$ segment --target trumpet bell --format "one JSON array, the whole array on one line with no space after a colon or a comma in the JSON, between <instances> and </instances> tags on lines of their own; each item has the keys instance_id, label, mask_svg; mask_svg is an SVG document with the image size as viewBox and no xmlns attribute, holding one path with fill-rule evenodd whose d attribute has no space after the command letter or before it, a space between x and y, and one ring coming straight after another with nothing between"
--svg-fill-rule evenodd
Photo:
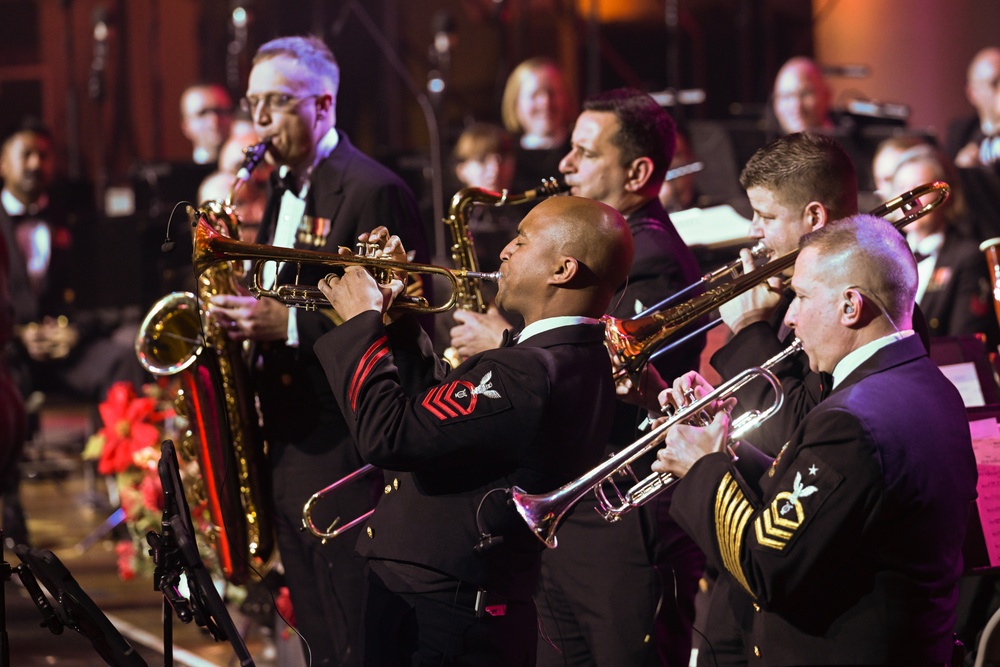
<instances>
[{"instance_id":1,"label":"trumpet bell","mask_svg":"<svg viewBox=\"0 0 1000 667\"><path fill-rule=\"evenodd\" d=\"M174 292L160 299L147 314L140 327L135 343L135 350L140 364L150 373L157 376L170 376L185 370L194 363L204 347L200 309L195 295L188 292Z\"/></svg>"}]
</instances>

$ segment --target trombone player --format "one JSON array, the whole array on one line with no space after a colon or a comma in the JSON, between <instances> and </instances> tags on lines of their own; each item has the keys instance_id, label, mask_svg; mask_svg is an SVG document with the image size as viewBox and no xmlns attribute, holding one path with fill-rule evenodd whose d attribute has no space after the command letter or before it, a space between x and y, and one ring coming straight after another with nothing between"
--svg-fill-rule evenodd
<instances>
[{"instance_id":1,"label":"trombone player","mask_svg":"<svg viewBox=\"0 0 1000 667\"><path fill-rule=\"evenodd\" d=\"M903 237L884 219L860 215L826 225L803 236L791 284L795 295L783 321L799 336L813 372L832 373L832 389L801 423L775 458L746 443L735 443L737 461L724 452L729 413L719 409L709 427L679 425L670 429L653 470L683 476L673 496L672 514L705 551L710 561L732 578L732 597L753 608L740 627L746 653L732 663L772 665L839 665L854 664L943 665L951 661L958 579L962 569L962 547L970 502L975 499L977 474L964 407L958 392L931 360L911 324L917 277L915 261ZM660 397L673 401L682 382Z\"/></svg>"},{"instance_id":2,"label":"trombone player","mask_svg":"<svg viewBox=\"0 0 1000 667\"><path fill-rule=\"evenodd\" d=\"M382 324L389 293L358 267L348 267L342 279L331 274L318 285L345 322L321 338L315 348L363 459L386 470L385 492L357 542L358 551L367 561L363 654L364 665L408 664L527 665L535 663L537 620L532 597L538 579L541 545L507 501L506 489L514 485L546 491L568 482L597 463L610 430L616 394L600 319L632 261L633 240L625 219L610 206L578 197L557 197L540 202L520 223L517 236L502 250L497 305L522 317L525 323L515 342L472 356L452 371L436 358L426 335L411 316ZM406 258L401 243L382 228L371 233L396 260ZM422 378L422 391L409 391L401 381ZM392 295L398 294L402 283L393 280Z\"/></svg>"}]
</instances>

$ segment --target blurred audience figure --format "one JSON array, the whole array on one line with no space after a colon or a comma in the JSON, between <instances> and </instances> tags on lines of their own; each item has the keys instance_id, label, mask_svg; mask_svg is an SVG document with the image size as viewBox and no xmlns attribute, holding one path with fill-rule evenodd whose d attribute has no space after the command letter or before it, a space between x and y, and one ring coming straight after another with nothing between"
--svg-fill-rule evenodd
<instances>
[{"instance_id":1,"label":"blurred audience figure","mask_svg":"<svg viewBox=\"0 0 1000 667\"><path fill-rule=\"evenodd\" d=\"M995 164L1000 158L1000 47L988 47L979 51L971 61L967 72L966 97L976 111L976 115L953 121L948 128L946 150L958 167L969 168Z\"/></svg>"},{"instance_id":2,"label":"blurred audience figure","mask_svg":"<svg viewBox=\"0 0 1000 667\"><path fill-rule=\"evenodd\" d=\"M103 399L112 383L118 380L132 380L137 390L147 378L134 355L133 345L136 321L127 319L128 313L121 309L86 309L79 306L77 281L87 275L86 263L94 261L80 249L85 214L66 209L65 199L49 193L56 173L52 134L40 124L29 122L4 141L0 161L3 184L0 228L7 246L10 286L18 335L13 355L19 371L22 390L27 398L31 391L66 393L95 402Z\"/></svg>"},{"instance_id":3,"label":"blurred audience figure","mask_svg":"<svg viewBox=\"0 0 1000 667\"><path fill-rule=\"evenodd\" d=\"M697 161L687 136L678 129L676 137L676 149L668 171L659 191L659 199L667 213L673 213L699 205L699 195L695 177L695 171L685 171L684 167L692 166ZM671 172L681 172L679 176L671 177Z\"/></svg>"},{"instance_id":4,"label":"blurred audience figure","mask_svg":"<svg viewBox=\"0 0 1000 667\"><path fill-rule=\"evenodd\" d=\"M516 171L511 187L515 192L521 192L538 186L542 179L557 177L559 162L569 149L570 128L575 116L573 98L557 62L547 58L537 57L522 61L508 77L502 97L501 112L504 127L518 140L515 150Z\"/></svg>"},{"instance_id":5,"label":"blurred audience figure","mask_svg":"<svg viewBox=\"0 0 1000 667\"><path fill-rule=\"evenodd\" d=\"M875 185L875 192L881 201L886 201L902 193L893 190L892 182L900 157L906 152L914 147L927 144L927 140L919 136L902 134L885 139L878 145L873 159L872 168Z\"/></svg>"},{"instance_id":6,"label":"blurred audience figure","mask_svg":"<svg viewBox=\"0 0 1000 667\"><path fill-rule=\"evenodd\" d=\"M820 67L811 59L804 57L793 57L782 66L775 80L773 92L773 111L783 134L808 131L829 131L835 128L830 116L831 100L831 92Z\"/></svg>"},{"instance_id":7,"label":"blurred audience figure","mask_svg":"<svg viewBox=\"0 0 1000 667\"><path fill-rule=\"evenodd\" d=\"M969 214L954 164L939 149L923 143L905 151L898 157L891 183L892 191L898 194L937 180L948 182L952 188L950 197L941 206L905 227L907 240L917 260L918 282L916 300L925 316L931 337L985 333L991 349L995 349L1000 339L1000 333L994 311L987 267L977 241L962 232Z\"/></svg>"},{"instance_id":8,"label":"blurred audience figure","mask_svg":"<svg viewBox=\"0 0 1000 667\"><path fill-rule=\"evenodd\" d=\"M194 84L183 91L180 102L183 135L193 144L192 161L197 164L213 164L217 161L222 145L229 136L232 123L233 105L230 94L223 86L216 84Z\"/></svg>"},{"instance_id":9,"label":"blurred audience figure","mask_svg":"<svg viewBox=\"0 0 1000 667\"><path fill-rule=\"evenodd\" d=\"M515 153L513 139L502 127L487 123L475 123L464 130L459 137L454 148L455 173L463 188L477 188L499 193L511 189L515 168ZM501 251L517 233L517 225L524 212L524 207L510 207L476 206L468 222L474 240L481 271L494 271L499 269Z\"/></svg>"}]
</instances>

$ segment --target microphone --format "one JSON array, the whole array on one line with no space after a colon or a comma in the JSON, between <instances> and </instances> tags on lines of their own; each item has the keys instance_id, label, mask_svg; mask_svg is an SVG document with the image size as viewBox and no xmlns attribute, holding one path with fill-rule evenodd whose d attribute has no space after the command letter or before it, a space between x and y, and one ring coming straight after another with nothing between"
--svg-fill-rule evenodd
<instances>
[{"instance_id":1,"label":"microphone","mask_svg":"<svg viewBox=\"0 0 1000 667\"><path fill-rule=\"evenodd\" d=\"M847 111L855 115L864 116L875 118L893 120L906 121L911 113L908 105L896 103L883 103L867 100L850 100L847 104Z\"/></svg>"},{"instance_id":2,"label":"microphone","mask_svg":"<svg viewBox=\"0 0 1000 667\"><path fill-rule=\"evenodd\" d=\"M854 78L865 78L869 77L871 73L870 69L867 65L857 64L846 64L844 65L825 65L821 66L821 70L824 76L831 77Z\"/></svg>"},{"instance_id":3,"label":"microphone","mask_svg":"<svg viewBox=\"0 0 1000 667\"><path fill-rule=\"evenodd\" d=\"M186 207L186 212L193 226L198 211L188 202L182 201L175 205L168 219L166 227L165 239L161 246L161 252L168 253L172 251L175 247L175 242L171 240L169 234L170 226L178 208L182 206Z\"/></svg>"},{"instance_id":4,"label":"microphone","mask_svg":"<svg viewBox=\"0 0 1000 667\"><path fill-rule=\"evenodd\" d=\"M88 80L88 92L91 99L97 102L104 100L105 90L104 73L107 61L108 49L107 43L110 23L108 11L104 5L95 8L92 15L93 37L93 50L90 73Z\"/></svg>"}]
</instances>

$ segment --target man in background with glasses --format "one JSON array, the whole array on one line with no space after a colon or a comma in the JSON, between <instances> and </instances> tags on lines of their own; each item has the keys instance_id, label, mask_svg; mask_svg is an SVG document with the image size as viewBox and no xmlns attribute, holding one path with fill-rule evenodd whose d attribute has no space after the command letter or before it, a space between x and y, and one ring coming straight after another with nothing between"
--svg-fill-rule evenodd
<instances>
[{"instance_id":1,"label":"man in background with glasses","mask_svg":"<svg viewBox=\"0 0 1000 667\"><path fill-rule=\"evenodd\" d=\"M308 645L313 665L355 664L358 626L361 617L363 569L351 538L324 543L299 529L304 504L312 494L363 465L313 349L313 343L341 321L329 308L313 312L290 309L276 299L226 295L214 297L209 311L230 331L231 338L255 340L254 376L267 440L280 552L298 626ZM309 37L284 37L262 45L255 56L243 105L252 117L257 134L268 144L267 159L276 166L257 242L336 254L339 246L354 247L360 234L384 224L414 252L416 261L426 261L427 246L412 193L400 178L355 148L344 133L336 129L336 100L340 70L330 50L320 39ZM359 479L323 501L314 513L315 524L327 526L338 516L347 521L372 507L372 482ZM264 285L297 283L314 287L332 268L323 266L271 262L265 272Z\"/></svg>"}]
</instances>

